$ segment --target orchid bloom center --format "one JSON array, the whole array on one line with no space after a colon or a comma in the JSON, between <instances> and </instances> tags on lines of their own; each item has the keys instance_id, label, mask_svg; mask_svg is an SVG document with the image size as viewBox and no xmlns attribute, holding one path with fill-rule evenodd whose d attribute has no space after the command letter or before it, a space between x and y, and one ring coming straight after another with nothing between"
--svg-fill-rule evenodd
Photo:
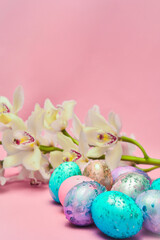
<instances>
[{"instance_id":1,"label":"orchid bloom center","mask_svg":"<svg viewBox=\"0 0 160 240\"><path fill-rule=\"evenodd\" d=\"M49 109L51 110L46 111L45 118L45 120L49 126L53 121L55 121L57 119L57 115L58 111L53 109Z\"/></svg>"},{"instance_id":2,"label":"orchid bloom center","mask_svg":"<svg viewBox=\"0 0 160 240\"><path fill-rule=\"evenodd\" d=\"M70 152L68 152L65 156L64 155L63 162L69 162L74 161L74 162L81 158L82 156L80 153L72 149L71 148Z\"/></svg>"},{"instance_id":3,"label":"orchid bloom center","mask_svg":"<svg viewBox=\"0 0 160 240\"><path fill-rule=\"evenodd\" d=\"M9 113L10 111L10 110L6 104L2 103L0 105L0 114L5 113Z\"/></svg>"},{"instance_id":4,"label":"orchid bloom center","mask_svg":"<svg viewBox=\"0 0 160 240\"><path fill-rule=\"evenodd\" d=\"M32 136L28 133L24 131L22 132L23 131L18 131L16 134L15 138L14 139L14 144L19 145L17 146L21 145L25 146L26 145L30 145L31 147L34 146L35 142L35 140L33 136Z\"/></svg>"},{"instance_id":5,"label":"orchid bloom center","mask_svg":"<svg viewBox=\"0 0 160 240\"><path fill-rule=\"evenodd\" d=\"M113 135L114 134L103 132L105 133L98 133L97 138L99 142L110 144L117 142L118 139L117 136Z\"/></svg>"}]
</instances>

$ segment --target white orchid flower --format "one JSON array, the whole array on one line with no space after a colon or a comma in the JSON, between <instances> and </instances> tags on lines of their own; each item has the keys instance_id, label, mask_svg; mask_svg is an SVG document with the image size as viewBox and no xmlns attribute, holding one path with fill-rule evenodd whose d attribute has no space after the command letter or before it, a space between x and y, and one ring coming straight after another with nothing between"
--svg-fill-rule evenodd
<instances>
[{"instance_id":1,"label":"white orchid flower","mask_svg":"<svg viewBox=\"0 0 160 240\"><path fill-rule=\"evenodd\" d=\"M61 104L63 105L59 105L56 107L55 108L49 99L46 99L44 106L45 113L44 122L45 128L54 133L64 130L67 126L68 125L68 121L72 118L74 106L75 106L76 102L72 100L70 101L65 101Z\"/></svg>"},{"instance_id":2,"label":"white orchid flower","mask_svg":"<svg viewBox=\"0 0 160 240\"><path fill-rule=\"evenodd\" d=\"M89 145L88 147L86 136L83 131L81 131L79 140L79 144L78 146L68 137L62 134L61 132L57 133L57 141L62 148L63 149L62 153L61 151L54 151L50 153L50 161L53 168L54 168L58 167L61 163L65 162L69 162L71 161L75 162L79 165L82 170L88 162L89 160L87 156L88 151L89 149Z\"/></svg>"},{"instance_id":3,"label":"white orchid flower","mask_svg":"<svg viewBox=\"0 0 160 240\"><path fill-rule=\"evenodd\" d=\"M85 123L85 125L82 125L80 121L77 117L78 116L74 115L73 120L73 131L75 135L76 138L81 130L82 128L85 133L87 138L88 143L92 148L88 151L88 155L89 157L94 159L98 158L104 154L105 154L105 159L107 163L107 164L110 168L112 170L118 165L122 155L122 148L121 144L118 140L118 139L120 132L121 126L121 122L117 114L111 112L108 117L108 121L100 114L98 106L93 106L88 112Z\"/></svg>"},{"instance_id":4,"label":"white orchid flower","mask_svg":"<svg viewBox=\"0 0 160 240\"><path fill-rule=\"evenodd\" d=\"M4 159L3 166L4 168L8 168L20 165L24 166L27 170L32 171L39 171L44 178L48 178L49 180L49 174L46 174L45 170L48 166L48 161L45 155L43 155L39 149L38 144L39 146L39 137L41 133L41 128L43 125L44 117L44 113L38 105L36 105L35 110L29 118L26 125L22 120L20 120L13 122L12 123L12 129L7 129L9 130L4 131L3 135L2 142L4 148L8 154L8 156Z\"/></svg>"},{"instance_id":5,"label":"white orchid flower","mask_svg":"<svg viewBox=\"0 0 160 240\"><path fill-rule=\"evenodd\" d=\"M0 96L0 130L4 130L10 127L11 123L11 122L14 118L15 121L18 117L17 118L17 113L20 111L23 106L24 101L24 97L23 88L20 86L15 89L15 90L13 98L13 106L10 102L6 97L2 96Z\"/></svg>"}]
</instances>

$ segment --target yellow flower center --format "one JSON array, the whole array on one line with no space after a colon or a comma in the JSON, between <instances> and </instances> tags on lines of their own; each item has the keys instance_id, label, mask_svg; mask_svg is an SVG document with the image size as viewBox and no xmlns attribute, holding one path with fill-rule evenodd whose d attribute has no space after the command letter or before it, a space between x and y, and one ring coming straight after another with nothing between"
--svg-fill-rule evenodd
<instances>
[{"instance_id":1,"label":"yellow flower center","mask_svg":"<svg viewBox=\"0 0 160 240\"><path fill-rule=\"evenodd\" d=\"M11 122L11 118L6 114L2 113L0 113L0 122L2 122L4 124L9 124L7 123Z\"/></svg>"}]
</instances>

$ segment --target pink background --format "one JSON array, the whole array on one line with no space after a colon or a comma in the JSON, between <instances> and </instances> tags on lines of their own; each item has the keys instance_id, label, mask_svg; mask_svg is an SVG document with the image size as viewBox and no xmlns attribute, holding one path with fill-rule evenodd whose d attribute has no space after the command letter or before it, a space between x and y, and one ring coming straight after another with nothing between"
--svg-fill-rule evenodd
<instances>
[{"instance_id":1,"label":"pink background","mask_svg":"<svg viewBox=\"0 0 160 240\"><path fill-rule=\"evenodd\" d=\"M60 103L65 100L74 99L78 102L75 110L82 121L88 109L94 104L98 104L105 117L111 109L120 114L123 122L123 129L127 134L134 133L136 137L144 146L152 157L160 157L160 126L160 110L159 106L160 100L159 90L160 84L160 0L87 0L83 1L77 0L63 0L59 1L53 0L0 0L0 78L1 88L0 95L8 96L11 101L15 87L20 84L25 88L25 104L21 114L26 120L37 101L42 105L47 96L56 104ZM62 208L53 204L49 195L47 186L42 189L33 189L29 186L21 184L11 184L0 190L0 229L1 239L6 240L13 239L17 240L40 239L108 239L95 228L76 228L69 224L62 213ZM158 239L158 237L143 231L133 239ZM153 179L160 176L160 169L152 172Z\"/></svg>"}]
</instances>

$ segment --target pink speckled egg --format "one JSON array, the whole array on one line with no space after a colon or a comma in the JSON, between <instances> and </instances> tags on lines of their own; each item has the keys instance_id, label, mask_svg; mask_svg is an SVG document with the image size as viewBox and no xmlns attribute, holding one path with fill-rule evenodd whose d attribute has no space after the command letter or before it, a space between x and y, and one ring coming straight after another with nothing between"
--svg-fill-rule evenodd
<instances>
[{"instance_id":1,"label":"pink speckled egg","mask_svg":"<svg viewBox=\"0 0 160 240\"><path fill-rule=\"evenodd\" d=\"M106 160L92 160L94 161L90 161L88 165L85 168L83 172L83 176L84 175L88 177L89 177L95 181L99 183L107 188L107 190L110 190L112 186L113 182L113 178L112 177L111 172L105 161Z\"/></svg>"},{"instance_id":2,"label":"pink speckled egg","mask_svg":"<svg viewBox=\"0 0 160 240\"><path fill-rule=\"evenodd\" d=\"M70 189L74 187L76 185L83 182L83 181L87 182L85 181L94 181L94 180L88 177L81 175L75 175L77 176L73 176L68 178L64 181L63 182L60 187L58 194L59 199L61 204L62 204L63 207L64 203L64 200L66 196Z\"/></svg>"}]
</instances>

